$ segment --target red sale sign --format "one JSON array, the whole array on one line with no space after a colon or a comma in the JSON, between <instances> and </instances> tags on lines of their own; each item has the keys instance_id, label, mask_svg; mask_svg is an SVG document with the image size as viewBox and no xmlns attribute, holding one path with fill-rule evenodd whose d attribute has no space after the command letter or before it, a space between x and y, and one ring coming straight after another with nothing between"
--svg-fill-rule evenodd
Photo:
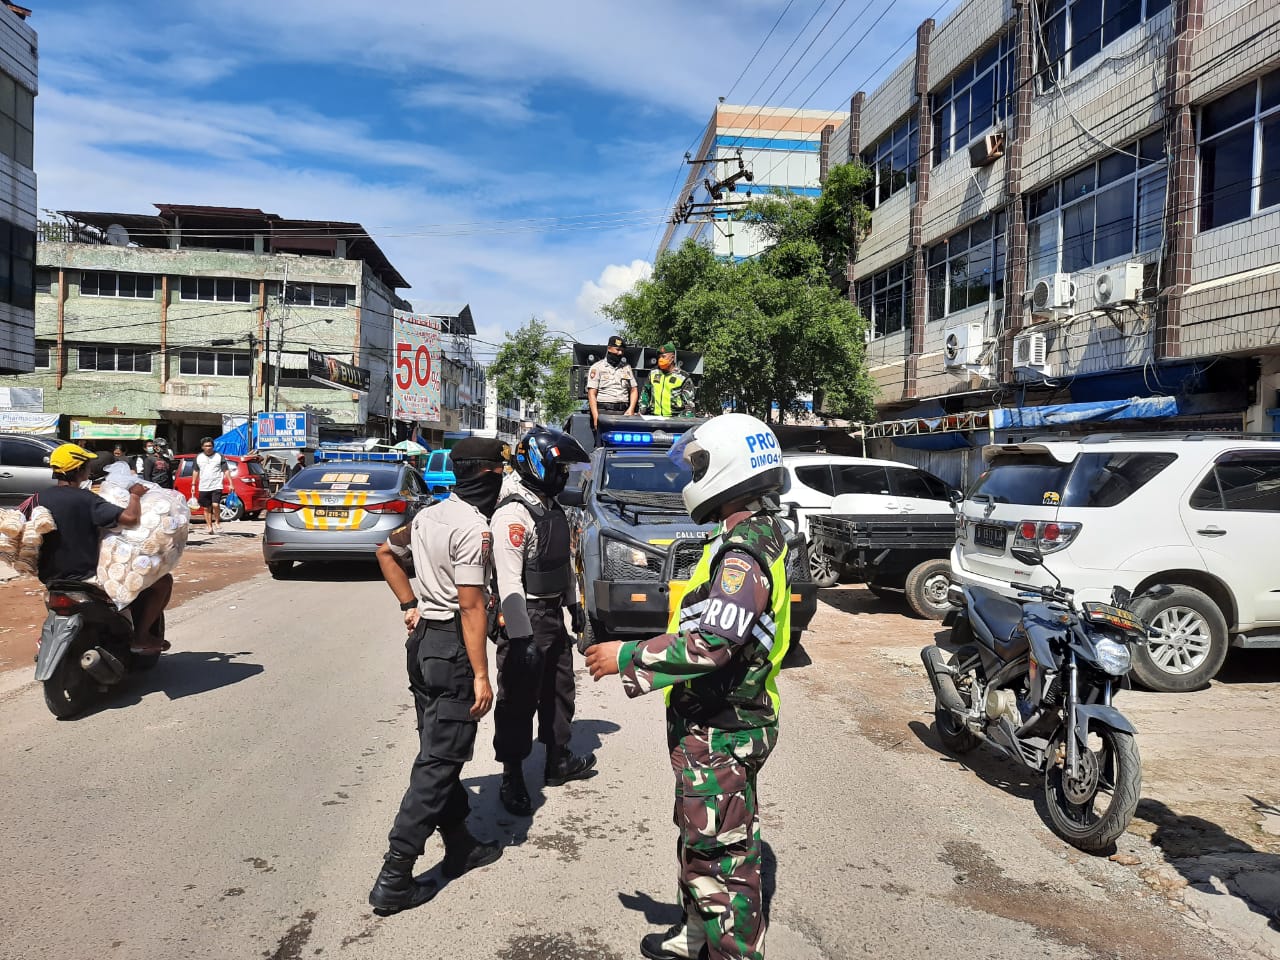
<instances>
[{"instance_id":1,"label":"red sale sign","mask_svg":"<svg viewBox=\"0 0 1280 960\"><path fill-rule=\"evenodd\" d=\"M440 420L441 391L440 356L440 330L438 321L429 317L396 310L393 314L392 344L393 392L393 420L436 422Z\"/></svg>"}]
</instances>

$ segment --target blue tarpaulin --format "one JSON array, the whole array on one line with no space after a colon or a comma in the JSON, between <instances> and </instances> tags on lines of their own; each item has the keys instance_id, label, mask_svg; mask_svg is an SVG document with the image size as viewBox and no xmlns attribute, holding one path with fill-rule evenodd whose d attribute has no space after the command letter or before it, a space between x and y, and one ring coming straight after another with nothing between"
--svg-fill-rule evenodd
<instances>
[{"instance_id":1,"label":"blue tarpaulin","mask_svg":"<svg viewBox=\"0 0 1280 960\"><path fill-rule=\"evenodd\" d=\"M214 440L215 451L228 456L242 456L247 454L250 448L247 438L248 425L242 425L223 434Z\"/></svg>"},{"instance_id":2,"label":"blue tarpaulin","mask_svg":"<svg viewBox=\"0 0 1280 960\"><path fill-rule=\"evenodd\" d=\"M1125 400L1105 401L1012 408L999 408L992 411L992 426L996 429L1061 426L1086 422L1090 423L1164 418L1179 415L1179 400L1174 397L1136 397Z\"/></svg>"}]
</instances>

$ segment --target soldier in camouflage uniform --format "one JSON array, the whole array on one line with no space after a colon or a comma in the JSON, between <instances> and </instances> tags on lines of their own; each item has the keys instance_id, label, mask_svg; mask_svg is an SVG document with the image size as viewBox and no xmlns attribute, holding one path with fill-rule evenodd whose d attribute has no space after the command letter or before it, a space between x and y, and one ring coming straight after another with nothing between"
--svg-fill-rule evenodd
<instances>
[{"instance_id":1,"label":"soldier in camouflage uniform","mask_svg":"<svg viewBox=\"0 0 1280 960\"><path fill-rule=\"evenodd\" d=\"M758 820L757 775L777 741L779 704L776 677L789 643L790 586L787 580L785 533L778 519L765 510L762 498L780 491L784 477L777 436L761 421L739 413L711 419L683 436L671 456L691 469L692 481L684 488L684 501L695 522L721 521L721 526L705 548L666 634L646 641L597 644L588 651L587 662L594 679L620 673L625 692L632 697L658 689L666 689L668 746L676 780L674 820L678 828L679 885L685 918L664 934L649 934L641 941L641 953L652 960L762 960L765 930L761 886L761 841Z\"/></svg>"}]
</instances>

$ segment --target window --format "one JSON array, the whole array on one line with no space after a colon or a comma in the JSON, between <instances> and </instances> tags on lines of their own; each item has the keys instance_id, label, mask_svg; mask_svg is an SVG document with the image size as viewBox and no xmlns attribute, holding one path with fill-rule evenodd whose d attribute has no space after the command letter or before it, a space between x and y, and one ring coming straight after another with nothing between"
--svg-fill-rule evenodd
<instances>
[{"instance_id":1,"label":"window","mask_svg":"<svg viewBox=\"0 0 1280 960\"><path fill-rule=\"evenodd\" d=\"M921 470L896 468L889 471L895 495L903 497L947 501L949 496L949 488L939 479Z\"/></svg>"},{"instance_id":2,"label":"window","mask_svg":"<svg viewBox=\"0 0 1280 960\"><path fill-rule=\"evenodd\" d=\"M151 373L152 350L145 348L125 347L81 346L78 350L78 370L144 373Z\"/></svg>"},{"instance_id":3,"label":"window","mask_svg":"<svg viewBox=\"0 0 1280 960\"><path fill-rule=\"evenodd\" d=\"M862 162L872 171L872 180L864 197L865 206L874 208L916 180L918 149L918 122L914 112L868 148L862 152Z\"/></svg>"},{"instance_id":4,"label":"window","mask_svg":"<svg viewBox=\"0 0 1280 960\"><path fill-rule=\"evenodd\" d=\"M1013 94L1016 85L1015 34L1011 30L933 93L934 163L938 163L955 152L961 151L990 128L1006 120L1012 112Z\"/></svg>"},{"instance_id":5,"label":"window","mask_svg":"<svg viewBox=\"0 0 1280 960\"><path fill-rule=\"evenodd\" d=\"M1071 272L1117 261L1159 248L1162 239L1167 175L1162 133L1155 132L1027 196L1026 201L1030 281L1058 271Z\"/></svg>"},{"instance_id":6,"label":"window","mask_svg":"<svg viewBox=\"0 0 1280 960\"><path fill-rule=\"evenodd\" d=\"M1041 83L1044 88L1063 79L1068 73L1083 64L1126 33L1170 6L1170 0L1039 0L1037 7L1039 18L1039 34L1036 55Z\"/></svg>"},{"instance_id":7,"label":"window","mask_svg":"<svg viewBox=\"0 0 1280 960\"><path fill-rule=\"evenodd\" d=\"M7 467L48 467L49 449L35 442L16 438L6 438L0 442L0 463Z\"/></svg>"},{"instance_id":8,"label":"window","mask_svg":"<svg viewBox=\"0 0 1280 960\"><path fill-rule=\"evenodd\" d=\"M1260 211L1280 204L1280 70L1205 105L1200 114L1200 229L1205 230L1246 219Z\"/></svg>"},{"instance_id":9,"label":"window","mask_svg":"<svg viewBox=\"0 0 1280 960\"><path fill-rule=\"evenodd\" d=\"M155 290L155 277L151 275L97 271L81 271L80 296L120 297L124 298L153 299Z\"/></svg>"},{"instance_id":10,"label":"window","mask_svg":"<svg viewBox=\"0 0 1280 960\"><path fill-rule=\"evenodd\" d=\"M1119 452L1081 455L1078 459L1061 501L1062 506L1096 507L1114 506L1126 500L1177 459L1177 455L1172 453Z\"/></svg>"},{"instance_id":11,"label":"window","mask_svg":"<svg viewBox=\"0 0 1280 960\"><path fill-rule=\"evenodd\" d=\"M898 332L909 322L912 314L913 261L907 260L858 282L859 307L873 338L877 338Z\"/></svg>"},{"instance_id":12,"label":"window","mask_svg":"<svg viewBox=\"0 0 1280 960\"><path fill-rule=\"evenodd\" d=\"M35 232L0 219L0 301L24 309L33 310L35 298Z\"/></svg>"},{"instance_id":13,"label":"window","mask_svg":"<svg viewBox=\"0 0 1280 960\"><path fill-rule=\"evenodd\" d=\"M886 495L890 493L886 468L876 464L856 464L852 465L834 465L833 470L835 477L835 491L836 495L847 494L865 494Z\"/></svg>"},{"instance_id":14,"label":"window","mask_svg":"<svg viewBox=\"0 0 1280 960\"><path fill-rule=\"evenodd\" d=\"M932 321L969 307L989 304L991 299L1002 299L1006 255L1005 216L1002 212L989 216L926 250L928 303L927 318Z\"/></svg>"},{"instance_id":15,"label":"window","mask_svg":"<svg viewBox=\"0 0 1280 960\"><path fill-rule=\"evenodd\" d=\"M346 307L349 301L354 299L354 286L301 283L289 283L286 289L286 300L289 304L322 307Z\"/></svg>"},{"instance_id":16,"label":"window","mask_svg":"<svg viewBox=\"0 0 1280 960\"><path fill-rule=\"evenodd\" d=\"M180 292L182 300L249 303L253 302L258 282L246 279L191 277L182 277L180 287Z\"/></svg>"},{"instance_id":17,"label":"window","mask_svg":"<svg viewBox=\"0 0 1280 960\"><path fill-rule=\"evenodd\" d=\"M251 369L251 357L246 353L203 351L182 351L180 355L180 374L186 376L248 377Z\"/></svg>"},{"instance_id":18,"label":"window","mask_svg":"<svg viewBox=\"0 0 1280 960\"><path fill-rule=\"evenodd\" d=\"M52 271L47 268L37 268L35 271L35 292L48 294L52 292L53 280Z\"/></svg>"},{"instance_id":19,"label":"window","mask_svg":"<svg viewBox=\"0 0 1280 960\"><path fill-rule=\"evenodd\" d=\"M36 369L50 369L52 365L51 362L51 344L36 342L34 352L34 365Z\"/></svg>"},{"instance_id":20,"label":"window","mask_svg":"<svg viewBox=\"0 0 1280 960\"><path fill-rule=\"evenodd\" d=\"M1190 507L1202 510L1226 510L1248 512L1280 512L1280 454L1264 452L1239 452L1222 456L1190 497Z\"/></svg>"},{"instance_id":21,"label":"window","mask_svg":"<svg viewBox=\"0 0 1280 960\"><path fill-rule=\"evenodd\" d=\"M796 478L801 483L828 496L835 496L834 487L829 466L803 466L795 469Z\"/></svg>"},{"instance_id":22,"label":"window","mask_svg":"<svg viewBox=\"0 0 1280 960\"><path fill-rule=\"evenodd\" d=\"M0 152L24 167L33 170L33 131L34 95L6 73L0 71Z\"/></svg>"}]
</instances>

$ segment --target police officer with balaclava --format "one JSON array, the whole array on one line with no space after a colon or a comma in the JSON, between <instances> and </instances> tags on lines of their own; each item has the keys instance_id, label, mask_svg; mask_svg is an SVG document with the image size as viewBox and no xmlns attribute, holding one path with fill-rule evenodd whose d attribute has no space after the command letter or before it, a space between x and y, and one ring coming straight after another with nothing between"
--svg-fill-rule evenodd
<instances>
[{"instance_id":1,"label":"police officer with balaclava","mask_svg":"<svg viewBox=\"0 0 1280 960\"><path fill-rule=\"evenodd\" d=\"M533 719L538 718L538 739L546 745L545 784L553 787L588 776L596 761L594 754L578 757L569 750L575 695L571 645L563 618L567 607L575 630L580 632L586 619L577 595L567 517L555 498L566 486L571 462L587 463L588 456L577 440L558 430L537 426L520 440L513 455L514 473L509 476L491 524L498 589L505 630L498 642L498 692L495 713L495 752L504 769L499 799L513 815L526 816L533 810L521 767L531 751Z\"/></svg>"}]
</instances>

